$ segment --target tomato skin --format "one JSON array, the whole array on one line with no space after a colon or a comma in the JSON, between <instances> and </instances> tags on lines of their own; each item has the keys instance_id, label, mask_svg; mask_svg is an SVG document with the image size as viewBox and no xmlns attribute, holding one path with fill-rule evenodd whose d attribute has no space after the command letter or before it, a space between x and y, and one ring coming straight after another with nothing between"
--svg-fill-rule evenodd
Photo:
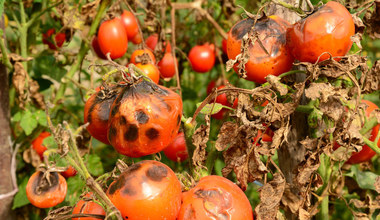
<instances>
[{"instance_id":1,"label":"tomato skin","mask_svg":"<svg viewBox=\"0 0 380 220\"><path fill-rule=\"evenodd\" d=\"M270 16L258 21L255 25L255 30L259 33L259 37L263 45L266 49L269 55L264 51L258 42L249 47L249 51L250 57L245 67L247 77L244 79L262 84L266 82L265 76L269 75L273 75L277 76L290 70L293 64L294 58L290 53L290 51L286 44L286 31L289 25L286 21L277 16ZM232 27L228 34L227 47L227 54L229 59L235 59L238 54L240 54L242 39L245 34L251 29L254 23L254 19L248 18L238 22ZM234 69L237 73L237 64Z\"/></svg>"},{"instance_id":2,"label":"tomato skin","mask_svg":"<svg viewBox=\"0 0 380 220\"><path fill-rule=\"evenodd\" d=\"M133 85L125 85L122 91L115 100L111 107L108 128L108 139L113 147L121 154L131 157L139 157L160 152L171 143L178 133L182 115L182 100L178 94L167 88L148 81L142 80Z\"/></svg>"},{"instance_id":3,"label":"tomato skin","mask_svg":"<svg viewBox=\"0 0 380 220\"><path fill-rule=\"evenodd\" d=\"M227 54L227 39L223 39L222 42L222 50L224 54Z\"/></svg>"},{"instance_id":4,"label":"tomato skin","mask_svg":"<svg viewBox=\"0 0 380 220\"><path fill-rule=\"evenodd\" d=\"M43 179L43 173L37 170L30 178L26 186L26 193L27 197L31 204L39 208L49 208L54 206L62 202L65 198L67 190L67 184L65 178L56 172L51 172L50 175L51 186L47 185L43 188L41 188L41 192L38 192L38 187Z\"/></svg>"},{"instance_id":5,"label":"tomato skin","mask_svg":"<svg viewBox=\"0 0 380 220\"><path fill-rule=\"evenodd\" d=\"M184 134L183 132L180 132L171 144L170 144L163 150L165 155L171 160L175 162L181 162L187 159L188 157L188 153L185 139Z\"/></svg>"},{"instance_id":6,"label":"tomato skin","mask_svg":"<svg viewBox=\"0 0 380 220\"><path fill-rule=\"evenodd\" d=\"M147 38L145 42L148 47L153 51L154 51L156 46L158 42L158 36L157 34L153 34L151 35ZM171 52L171 44L167 41L165 41L163 45L163 47L166 49L163 49L163 53L165 51L167 53Z\"/></svg>"},{"instance_id":7,"label":"tomato skin","mask_svg":"<svg viewBox=\"0 0 380 220\"><path fill-rule=\"evenodd\" d=\"M177 220L211 220L218 219L241 220L252 220L253 218L252 208L247 197L239 187L229 180L223 177L214 175L201 178L197 185L188 191L183 193L182 198L182 204Z\"/></svg>"},{"instance_id":8,"label":"tomato skin","mask_svg":"<svg viewBox=\"0 0 380 220\"><path fill-rule=\"evenodd\" d=\"M190 61L193 70L199 73L205 73L211 70L213 67L215 63L215 55L213 47L215 46L207 44L209 43L207 43L203 45L197 45L192 48L189 53L188 57Z\"/></svg>"},{"instance_id":9,"label":"tomato skin","mask_svg":"<svg viewBox=\"0 0 380 220\"><path fill-rule=\"evenodd\" d=\"M77 172L70 164L65 171L61 172L61 175L66 178L66 179L76 175L77 173Z\"/></svg>"},{"instance_id":10,"label":"tomato skin","mask_svg":"<svg viewBox=\"0 0 380 220\"><path fill-rule=\"evenodd\" d=\"M47 31L47 32L43 34L42 42L47 45L48 45L49 48L53 50L57 50L57 47L61 48L64 42L65 42L66 36L64 33L60 33L56 34L55 35L56 31L54 28L52 28ZM52 35L54 35L55 34L54 40L53 38L52 40Z\"/></svg>"},{"instance_id":11,"label":"tomato skin","mask_svg":"<svg viewBox=\"0 0 380 220\"><path fill-rule=\"evenodd\" d=\"M146 64L139 63L135 66L138 68L142 70L154 83L158 84L159 80L160 76L159 78L160 73L156 65L150 63Z\"/></svg>"},{"instance_id":12,"label":"tomato skin","mask_svg":"<svg viewBox=\"0 0 380 220\"><path fill-rule=\"evenodd\" d=\"M122 22L119 18L113 18L115 19L105 21L101 24L98 33L98 40L101 52L106 55L109 51L111 59L116 59L123 56L127 50L128 46L128 40L126 30Z\"/></svg>"},{"instance_id":13,"label":"tomato skin","mask_svg":"<svg viewBox=\"0 0 380 220\"><path fill-rule=\"evenodd\" d=\"M154 54L148 49L139 49L137 50L136 50L132 53L130 61L131 63L136 64L141 63L141 59L140 55L141 57L144 53L147 54L143 56L147 56L151 59L150 60L148 63L156 64L156 60ZM140 57L140 62L137 62L136 59L138 57Z\"/></svg>"},{"instance_id":14,"label":"tomato skin","mask_svg":"<svg viewBox=\"0 0 380 220\"><path fill-rule=\"evenodd\" d=\"M133 14L132 12L124 10L121 16L121 20L126 30L127 34L128 40L132 40L138 33L138 22L136 18Z\"/></svg>"},{"instance_id":15,"label":"tomato skin","mask_svg":"<svg viewBox=\"0 0 380 220\"><path fill-rule=\"evenodd\" d=\"M292 53L295 57L297 59L302 62L309 62L313 63L317 62L319 56L324 52L329 52L333 56L344 56L350 49L352 45L351 36L355 34L355 27L352 16L346 8L338 2L330 1L314 13L294 24L292 28L290 28L287 35L288 43ZM319 62L330 58L330 54L323 54L319 60ZM340 58L333 58L339 62Z\"/></svg>"},{"instance_id":16,"label":"tomato skin","mask_svg":"<svg viewBox=\"0 0 380 220\"><path fill-rule=\"evenodd\" d=\"M79 200L73 209L72 214L91 214L102 215L106 216L106 213L102 206L97 203L93 201L89 201L85 200L81 199L83 200ZM72 218L72 220L99 220L99 218L87 217L82 217L78 218ZM91 194L90 195L88 194L88 195L84 196L89 198Z\"/></svg>"},{"instance_id":17,"label":"tomato skin","mask_svg":"<svg viewBox=\"0 0 380 220\"><path fill-rule=\"evenodd\" d=\"M96 35L93 39L91 44L94 51L99 58L103 59L107 59L107 58L103 53L100 48L98 40L98 38Z\"/></svg>"},{"instance_id":18,"label":"tomato skin","mask_svg":"<svg viewBox=\"0 0 380 220\"><path fill-rule=\"evenodd\" d=\"M48 149L43 145L43 141L46 137L50 136L50 133L45 131L43 132L41 132L37 138L32 141L32 147L37 153L40 157L42 161L43 159L43 153Z\"/></svg>"},{"instance_id":19,"label":"tomato skin","mask_svg":"<svg viewBox=\"0 0 380 220\"><path fill-rule=\"evenodd\" d=\"M175 61L178 65L177 59L172 56L172 53L168 52L166 53L165 53L163 58L162 59L158 64L158 66L160 73L163 78L170 78L174 76L175 74Z\"/></svg>"},{"instance_id":20,"label":"tomato skin","mask_svg":"<svg viewBox=\"0 0 380 220\"><path fill-rule=\"evenodd\" d=\"M131 42L136 45L142 43L142 37L140 33L137 33L134 38L131 39Z\"/></svg>"},{"instance_id":21,"label":"tomato skin","mask_svg":"<svg viewBox=\"0 0 380 220\"><path fill-rule=\"evenodd\" d=\"M181 205L181 185L174 172L167 166L161 162L149 160L145 160L131 166L119 176L119 178L110 185L107 191L107 195L115 206L119 209L124 219L133 220L140 220L144 219L159 220L163 219L170 220L175 220Z\"/></svg>"}]
</instances>

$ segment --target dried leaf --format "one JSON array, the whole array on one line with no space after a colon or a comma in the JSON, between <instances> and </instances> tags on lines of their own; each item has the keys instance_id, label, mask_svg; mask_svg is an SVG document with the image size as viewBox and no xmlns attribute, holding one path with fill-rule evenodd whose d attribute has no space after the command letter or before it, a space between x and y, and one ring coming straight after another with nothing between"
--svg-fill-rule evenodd
<instances>
[{"instance_id":1,"label":"dried leaf","mask_svg":"<svg viewBox=\"0 0 380 220\"><path fill-rule=\"evenodd\" d=\"M222 151L226 149L228 147L232 140L232 137L236 137L237 133L238 126L236 123L230 122L225 122L220 129L217 140L215 146L218 151Z\"/></svg>"},{"instance_id":2,"label":"dried leaf","mask_svg":"<svg viewBox=\"0 0 380 220\"><path fill-rule=\"evenodd\" d=\"M282 79L273 75L268 75L266 78L268 83L272 86L273 89L279 92L282 97L288 93L288 90L286 86L279 81Z\"/></svg>"},{"instance_id":3,"label":"dried leaf","mask_svg":"<svg viewBox=\"0 0 380 220\"><path fill-rule=\"evenodd\" d=\"M376 179L375 184L374 185L377 192L378 193L380 194L380 177L379 175Z\"/></svg>"},{"instance_id":4,"label":"dried leaf","mask_svg":"<svg viewBox=\"0 0 380 220\"><path fill-rule=\"evenodd\" d=\"M366 31L369 36L373 39L379 39L380 37L380 0L375 0L375 7L373 11L369 9L366 13L364 17L364 22L366 26Z\"/></svg>"},{"instance_id":5,"label":"dried leaf","mask_svg":"<svg viewBox=\"0 0 380 220\"><path fill-rule=\"evenodd\" d=\"M56 209L51 210L48 212L48 216L45 218L43 219L46 220L53 220L59 217L60 217L71 214L71 213L73 209L73 207L67 206L63 206L63 207Z\"/></svg>"},{"instance_id":6,"label":"dried leaf","mask_svg":"<svg viewBox=\"0 0 380 220\"><path fill-rule=\"evenodd\" d=\"M198 128L195 131L193 136L192 137L192 141L195 147L194 153L193 156L193 161L194 165L199 166L201 166L203 162L206 158L206 147L207 147L206 143L207 143L209 139L210 125L210 120L208 115L205 115L205 119L206 125L202 125Z\"/></svg>"},{"instance_id":7,"label":"dried leaf","mask_svg":"<svg viewBox=\"0 0 380 220\"><path fill-rule=\"evenodd\" d=\"M299 209L298 216L299 216L299 220L307 220L311 219L311 214L304 209L300 208L302 209Z\"/></svg>"},{"instance_id":8,"label":"dried leaf","mask_svg":"<svg viewBox=\"0 0 380 220\"><path fill-rule=\"evenodd\" d=\"M32 164L33 167L38 167L41 163L42 162L40 157L36 151L31 147L29 148L27 148L23 153L23 160L27 163Z\"/></svg>"},{"instance_id":9,"label":"dried leaf","mask_svg":"<svg viewBox=\"0 0 380 220\"><path fill-rule=\"evenodd\" d=\"M46 107L45 100L44 102L44 97L40 92L39 94L39 89L40 87L37 81L33 80L29 80L29 90L30 96L33 101L36 105L38 107L42 109L45 109Z\"/></svg>"},{"instance_id":10,"label":"dried leaf","mask_svg":"<svg viewBox=\"0 0 380 220\"><path fill-rule=\"evenodd\" d=\"M321 99L322 102L326 102L329 97L334 95L335 94L334 87L327 83L311 83L307 89L305 89L305 95L306 97L311 99L312 100Z\"/></svg>"},{"instance_id":11,"label":"dried leaf","mask_svg":"<svg viewBox=\"0 0 380 220\"><path fill-rule=\"evenodd\" d=\"M20 102L20 107L22 107L24 106L24 102L27 97L26 98L27 94L25 92L25 82L27 79L28 78L27 73L24 68L22 64L23 63L17 62L14 65L14 74L12 78L12 82L14 87L15 87L16 91L18 94L18 98Z\"/></svg>"},{"instance_id":12,"label":"dried leaf","mask_svg":"<svg viewBox=\"0 0 380 220\"><path fill-rule=\"evenodd\" d=\"M363 86L363 88L362 92L365 93L372 93L372 92L380 90L380 60L377 60L372 67L371 70L364 75L360 78L360 82Z\"/></svg>"},{"instance_id":13,"label":"dried leaf","mask_svg":"<svg viewBox=\"0 0 380 220\"><path fill-rule=\"evenodd\" d=\"M316 172L320 165L320 158L319 160L320 153L318 152L308 152L305 156L305 160L300 163L296 169L296 174L295 178L294 183L300 185L298 186L302 187L310 183L312 175Z\"/></svg>"},{"instance_id":14,"label":"dried leaf","mask_svg":"<svg viewBox=\"0 0 380 220\"><path fill-rule=\"evenodd\" d=\"M281 199L281 201L286 208L287 206L292 213L297 213L301 207L302 203L302 202L301 198L292 192L290 187L288 183L285 188L284 193Z\"/></svg>"}]
</instances>

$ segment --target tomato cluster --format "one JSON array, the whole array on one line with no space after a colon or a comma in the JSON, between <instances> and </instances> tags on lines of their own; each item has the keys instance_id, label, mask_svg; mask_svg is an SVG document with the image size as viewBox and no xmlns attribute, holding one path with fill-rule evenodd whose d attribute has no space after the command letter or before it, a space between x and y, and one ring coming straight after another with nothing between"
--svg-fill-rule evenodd
<instances>
[{"instance_id":1,"label":"tomato cluster","mask_svg":"<svg viewBox=\"0 0 380 220\"><path fill-rule=\"evenodd\" d=\"M53 50L57 50L58 48L62 47L63 43L64 43L66 38L66 34L64 33L56 33L56 29L52 28L47 31L47 32L43 34L42 41L44 44L48 45L49 48Z\"/></svg>"}]
</instances>

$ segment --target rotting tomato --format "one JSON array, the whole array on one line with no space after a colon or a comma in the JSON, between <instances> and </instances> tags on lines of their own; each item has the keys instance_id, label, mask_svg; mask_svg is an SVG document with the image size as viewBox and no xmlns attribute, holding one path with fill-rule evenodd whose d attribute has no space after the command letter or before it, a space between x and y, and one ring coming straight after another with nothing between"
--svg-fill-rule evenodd
<instances>
[{"instance_id":1,"label":"rotting tomato","mask_svg":"<svg viewBox=\"0 0 380 220\"><path fill-rule=\"evenodd\" d=\"M148 47L153 51L154 51L156 46L158 42L158 36L157 34L153 34L151 35L147 38L145 42ZM171 52L171 46L169 42L167 41L165 41L163 45L164 49L162 51L167 53Z\"/></svg>"},{"instance_id":2,"label":"rotting tomato","mask_svg":"<svg viewBox=\"0 0 380 220\"><path fill-rule=\"evenodd\" d=\"M62 46L65 41L66 37L65 33L59 33L55 34L56 32L57 31L53 28L52 28L47 31L47 32L43 34L42 42L47 45L50 49L55 50L58 48L62 47ZM53 37L54 35L54 39Z\"/></svg>"},{"instance_id":3,"label":"rotting tomato","mask_svg":"<svg viewBox=\"0 0 380 220\"><path fill-rule=\"evenodd\" d=\"M84 196L84 199L79 200L73 209L72 214L90 214L104 216L105 218L106 214L106 213L102 206L92 200L91 201L92 193L89 193ZM102 219L104 218L88 217L79 217L77 218L72 218L72 220L97 220Z\"/></svg>"},{"instance_id":4,"label":"rotting tomato","mask_svg":"<svg viewBox=\"0 0 380 220\"><path fill-rule=\"evenodd\" d=\"M197 72L202 73L204 73L210 71L213 67L215 63L215 55L214 46L215 45L206 43L207 44L201 45L197 45L192 48L189 53L188 57L190 61L192 69Z\"/></svg>"},{"instance_id":5,"label":"rotting tomato","mask_svg":"<svg viewBox=\"0 0 380 220\"><path fill-rule=\"evenodd\" d=\"M121 20L126 30L127 34L128 40L132 40L139 32L138 27L138 22L136 18L133 14L132 12L124 10L121 16Z\"/></svg>"},{"instance_id":6,"label":"rotting tomato","mask_svg":"<svg viewBox=\"0 0 380 220\"><path fill-rule=\"evenodd\" d=\"M98 40L100 48L103 54L110 53L110 57L114 60L123 56L127 50L128 46L128 40L126 30L122 22L119 18L115 18L110 20L104 21L100 26L98 33Z\"/></svg>"},{"instance_id":7,"label":"rotting tomato","mask_svg":"<svg viewBox=\"0 0 380 220\"><path fill-rule=\"evenodd\" d=\"M143 63L143 64L150 63L155 64L156 62L156 60L154 54L148 49L136 49L132 54L130 60L130 62L134 64Z\"/></svg>"},{"instance_id":8,"label":"rotting tomato","mask_svg":"<svg viewBox=\"0 0 380 220\"><path fill-rule=\"evenodd\" d=\"M344 56L350 50L352 43L350 37L355 34L355 27L353 19L350 13L344 6L337 2L333 1L330 1L321 7L314 13L294 24L292 28L288 32L287 37L289 46L294 57L302 62L307 62L316 63L320 55L319 62L330 58L329 52L334 57L337 56ZM340 58L333 58L339 62ZM322 55L323 52L328 52Z\"/></svg>"},{"instance_id":9,"label":"rotting tomato","mask_svg":"<svg viewBox=\"0 0 380 220\"><path fill-rule=\"evenodd\" d=\"M249 53L249 61L245 64L246 76L245 80L253 81L257 83L265 83L266 81L265 77L268 75L273 75L277 76L290 70L293 64L294 58L291 54L289 49L286 44L286 32L289 25L285 20L277 16L269 16L261 19L256 22L254 29L258 34L258 38L260 39L265 50L260 45L257 41L254 44L250 44L248 49ZM256 19L248 18L238 22L232 27L228 34L227 47L227 54L229 59L235 59L241 52L242 37L249 32L254 24L255 20ZM235 64L234 71L238 72L237 64Z\"/></svg>"},{"instance_id":10,"label":"rotting tomato","mask_svg":"<svg viewBox=\"0 0 380 220\"><path fill-rule=\"evenodd\" d=\"M174 76L175 74L175 61L178 65L177 59L173 57L172 53L168 52L164 54L164 56L158 64L158 66L160 73L163 78L170 78Z\"/></svg>"},{"instance_id":11,"label":"rotting tomato","mask_svg":"<svg viewBox=\"0 0 380 220\"><path fill-rule=\"evenodd\" d=\"M154 83L158 84L160 76L160 73L156 65L150 63L146 64L139 63L135 66L144 72Z\"/></svg>"},{"instance_id":12,"label":"rotting tomato","mask_svg":"<svg viewBox=\"0 0 380 220\"><path fill-rule=\"evenodd\" d=\"M252 220L253 218L252 208L248 199L242 190L232 182L224 177L211 175L201 178L197 185L188 191L183 193L182 198L182 204L177 220L212 220L217 219L240 220Z\"/></svg>"},{"instance_id":13,"label":"rotting tomato","mask_svg":"<svg viewBox=\"0 0 380 220\"><path fill-rule=\"evenodd\" d=\"M37 170L30 178L26 186L26 193L27 197L31 204L39 208L49 208L54 206L62 202L65 198L67 190L67 184L65 178L56 172L50 172L45 178L43 172ZM47 180L48 177L50 181Z\"/></svg>"},{"instance_id":14,"label":"rotting tomato","mask_svg":"<svg viewBox=\"0 0 380 220\"><path fill-rule=\"evenodd\" d=\"M65 171L61 172L61 175L66 178L66 179L76 175L77 173L77 172L70 164Z\"/></svg>"},{"instance_id":15,"label":"rotting tomato","mask_svg":"<svg viewBox=\"0 0 380 220\"><path fill-rule=\"evenodd\" d=\"M139 157L159 152L164 149L167 145L171 143L178 133L182 115L182 102L181 98L178 94L167 88L148 81L140 79L137 83L130 85L125 85L122 91L115 100L111 107L108 130L108 139L113 147L121 154L131 157Z\"/></svg>"},{"instance_id":16,"label":"rotting tomato","mask_svg":"<svg viewBox=\"0 0 380 220\"><path fill-rule=\"evenodd\" d=\"M185 139L184 134L183 132L179 132L177 136L173 141L173 142L166 147L163 151L166 156L171 160L175 162L181 162L187 159L188 157L188 153Z\"/></svg>"},{"instance_id":17,"label":"rotting tomato","mask_svg":"<svg viewBox=\"0 0 380 220\"><path fill-rule=\"evenodd\" d=\"M50 134L50 133L45 131L43 132L41 132L37 138L32 141L32 147L37 153L40 157L42 161L43 159L43 153L47 150L46 146L43 145L43 140L51 135Z\"/></svg>"},{"instance_id":18,"label":"rotting tomato","mask_svg":"<svg viewBox=\"0 0 380 220\"><path fill-rule=\"evenodd\" d=\"M91 44L94 51L99 58L103 59L107 59L107 58L103 53L100 48L98 40L98 38L96 35L93 39Z\"/></svg>"},{"instance_id":19,"label":"rotting tomato","mask_svg":"<svg viewBox=\"0 0 380 220\"><path fill-rule=\"evenodd\" d=\"M119 178L110 185L107 191L107 195L115 206L121 213L124 219L133 220L140 220L144 219L159 220L163 219L170 220L176 220L181 204L181 185L174 172L167 166L161 162L149 160L145 160L137 163L131 166L119 176Z\"/></svg>"}]
</instances>

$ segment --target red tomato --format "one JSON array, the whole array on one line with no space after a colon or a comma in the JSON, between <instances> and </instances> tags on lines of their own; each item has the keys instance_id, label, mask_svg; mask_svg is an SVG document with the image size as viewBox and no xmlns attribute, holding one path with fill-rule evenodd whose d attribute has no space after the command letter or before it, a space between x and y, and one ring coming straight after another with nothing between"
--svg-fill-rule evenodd
<instances>
[{"instance_id":1,"label":"red tomato","mask_svg":"<svg viewBox=\"0 0 380 220\"><path fill-rule=\"evenodd\" d=\"M245 67L247 77L245 79L259 83L265 83L266 81L265 77L268 75L273 75L277 76L291 69L294 59L286 45L286 31L289 24L284 20L277 16L270 16L257 21L255 25L255 29L258 33L262 43L268 54L263 49L258 42L257 42L249 47L249 53L250 57ZM241 53L241 41L244 35L250 31L254 23L254 19L247 18L234 25L229 32L227 43L227 54L229 59L235 59L237 55ZM234 70L238 71L236 64Z\"/></svg>"},{"instance_id":2,"label":"red tomato","mask_svg":"<svg viewBox=\"0 0 380 220\"><path fill-rule=\"evenodd\" d=\"M227 54L227 39L223 39L222 42L222 47L223 53Z\"/></svg>"},{"instance_id":3,"label":"red tomato","mask_svg":"<svg viewBox=\"0 0 380 220\"><path fill-rule=\"evenodd\" d=\"M253 220L252 208L248 199L244 193L239 187L229 180L223 177L217 176L207 176L200 179L200 180L196 186L188 191L183 193L182 198L182 205L177 220L213 220L217 219L240 220Z\"/></svg>"},{"instance_id":4,"label":"red tomato","mask_svg":"<svg viewBox=\"0 0 380 220\"><path fill-rule=\"evenodd\" d=\"M143 56L145 60L146 58L147 63L150 63L155 64L156 62L156 60L154 54L148 49L138 49L134 51L131 56L130 62L134 64L142 63ZM138 58L137 60L135 59Z\"/></svg>"},{"instance_id":5,"label":"red tomato","mask_svg":"<svg viewBox=\"0 0 380 220\"><path fill-rule=\"evenodd\" d=\"M45 132L40 133L38 137L32 141L32 147L37 153L40 157L42 161L43 159L43 153L48 149L43 145L43 141L46 137L50 136L50 133L45 131Z\"/></svg>"},{"instance_id":6,"label":"red tomato","mask_svg":"<svg viewBox=\"0 0 380 220\"><path fill-rule=\"evenodd\" d=\"M177 59L174 58L170 52L166 52L164 55L164 56L160 62L158 63L158 67L163 78L170 78L174 76L175 74L175 63L173 62L176 62L178 67L178 64Z\"/></svg>"},{"instance_id":7,"label":"red tomato","mask_svg":"<svg viewBox=\"0 0 380 220\"><path fill-rule=\"evenodd\" d=\"M355 27L353 19L350 13L344 6L337 2L333 1L330 1L314 13L294 24L292 28L287 32L288 43L292 53L298 61L315 63L320 55L325 52L329 52L333 56L344 56L350 49L352 45L351 36L355 34ZM328 59L331 55L325 54L320 57L319 62ZM337 58L335 60L339 61L341 59Z\"/></svg>"},{"instance_id":8,"label":"red tomato","mask_svg":"<svg viewBox=\"0 0 380 220\"><path fill-rule=\"evenodd\" d=\"M154 83L158 84L159 80L159 77L160 73L156 65L152 64L149 63L144 65L144 64L139 63L135 66L138 68L142 70Z\"/></svg>"},{"instance_id":9,"label":"red tomato","mask_svg":"<svg viewBox=\"0 0 380 220\"><path fill-rule=\"evenodd\" d=\"M98 40L101 51L105 55L110 52L110 56L113 60L123 56L127 50L128 44L128 40L126 30L122 22L119 18L113 18L115 19L105 21L101 24L98 33Z\"/></svg>"},{"instance_id":10,"label":"red tomato","mask_svg":"<svg viewBox=\"0 0 380 220\"><path fill-rule=\"evenodd\" d=\"M213 45L209 45L207 42L206 44L194 46L190 51L188 57L190 61L193 70L200 73L204 73L209 71L213 68L215 61L215 55L213 47L215 47Z\"/></svg>"},{"instance_id":11,"label":"red tomato","mask_svg":"<svg viewBox=\"0 0 380 220\"><path fill-rule=\"evenodd\" d=\"M224 92L216 97L215 103L218 103L225 106L236 108L238 103L238 99L236 98L234 101L233 105L230 104L227 99L227 96ZM225 115L229 110L224 108L217 113L215 114L210 115L214 118L219 120L223 119ZM222 85L217 88L218 90L224 88L225 86L226 85ZM212 92L212 89L211 90Z\"/></svg>"},{"instance_id":12,"label":"red tomato","mask_svg":"<svg viewBox=\"0 0 380 220\"><path fill-rule=\"evenodd\" d=\"M142 41L142 37L140 33L136 34L134 38L131 39L131 42L134 44L140 44Z\"/></svg>"},{"instance_id":13,"label":"red tomato","mask_svg":"<svg viewBox=\"0 0 380 220\"><path fill-rule=\"evenodd\" d=\"M85 196L85 199L79 200L73 209L72 214L88 214L101 215L106 216L106 213L102 206L95 202L91 200L90 200L92 196L92 193L90 193ZM77 218L72 218L72 220L99 220L99 218L87 217L81 217Z\"/></svg>"},{"instance_id":14,"label":"red tomato","mask_svg":"<svg viewBox=\"0 0 380 220\"><path fill-rule=\"evenodd\" d=\"M121 20L126 30L127 34L128 40L132 40L138 33L139 32L138 27L138 22L136 18L133 14L132 12L124 10L121 16Z\"/></svg>"},{"instance_id":15,"label":"red tomato","mask_svg":"<svg viewBox=\"0 0 380 220\"><path fill-rule=\"evenodd\" d=\"M171 144L170 144L163 150L165 155L171 160L175 162L181 162L187 159L188 157L188 153L186 145L185 137L183 132L180 132Z\"/></svg>"},{"instance_id":16,"label":"red tomato","mask_svg":"<svg viewBox=\"0 0 380 220\"><path fill-rule=\"evenodd\" d=\"M45 44L47 44L50 49L55 50L56 50L58 46L59 48L62 47L62 46L65 41L66 37L67 36L63 33L54 34L56 33L56 30L53 28L52 28L47 31L47 32L43 34L42 42ZM55 35L53 39L53 35Z\"/></svg>"},{"instance_id":17,"label":"red tomato","mask_svg":"<svg viewBox=\"0 0 380 220\"><path fill-rule=\"evenodd\" d=\"M148 47L153 51L154 51L156 46L158 42L158 36L157 34L153 34L151 35L147 38L145 42ZM165 48L165 52L167 53L171 52L171 46L169 42L165 41L163 47ZM164 45L168 44L167 45L167 46Z\"/></svg>"},{"instance_id":18,"label":"red tomato","mask_svg":"<svg viewBox=\"0 0 380 220\"><path fill-rule=\"evenodd\" d=\"M64 172L61 172L61 175L66 178L66 179L76 175L77 173L77 172L70 164Z\"/></svg>"},{"instance_id":19,"label":"red tomato","mask_svg":"<svg viewBox=\"0 0 380 220\"><path fill-rule=\"evenodd\" d=\"M260 144L260 140L261 138L261 141L266 142L272 142L272 138L274 134L272 130L268 128L266 132L263 135L261 130L258 130L258 132L256 136L256 137L253 138L253 143L255 143L257 141L256 145L259 146ZM256 139L260 138L259 140Z\"/></svg>"},{"instance_id":20,"label":"red tomato","mask_svg":"<svg viewBox=\"0 0 380 220\"><path fill-rule=\"evenodd\" d=\"M102 59L107 59L107 58L103 53L100 48L98 40L98 38L99 37L95 36L92 41L92 47L97 56Z\"/></svg>"},{"instance_id":21,"label":"red tomato","mask_svg":"<svg viewBox=\"0 0 380 220\"><path fill-rule=\"evenodd\" d=\"M213 90L216 86L216 83L213 79L212 82L211 80L209 84L208 84L206 92L207 92L207 95L209 95Z\"/></svg>"},{"instance_id":22,"label":"red tomato","mask_svg":"<svg viewBox=\"0 0 380 220\"><path fill-rule=\"evenodd\" d=\"M112 202L121 213L124 219L132 220L155 219L159 220L163 219L170 220L176 220L181 204L181 185L174 172L167 166L160 162L147 160L149 161L142 161L131 166L119 176L119 178L110 185L107 191L108 196Z\"/></svg>"},{"instance_id":23,"label":"red tomato","mask_svg":"<svg viewBox=\"0 0 380 220\"><path fill-rule=\"evenodd\" d=\"M56 172L49 173L50 185L47 179L43 177L44 173L37 170L30 178L26 186L26 193L27 197L31 204L39 208L49 208L57 205L62 202L65 198L67 190L67 184L65 178Z\"/></svg>"}]
</instances>

